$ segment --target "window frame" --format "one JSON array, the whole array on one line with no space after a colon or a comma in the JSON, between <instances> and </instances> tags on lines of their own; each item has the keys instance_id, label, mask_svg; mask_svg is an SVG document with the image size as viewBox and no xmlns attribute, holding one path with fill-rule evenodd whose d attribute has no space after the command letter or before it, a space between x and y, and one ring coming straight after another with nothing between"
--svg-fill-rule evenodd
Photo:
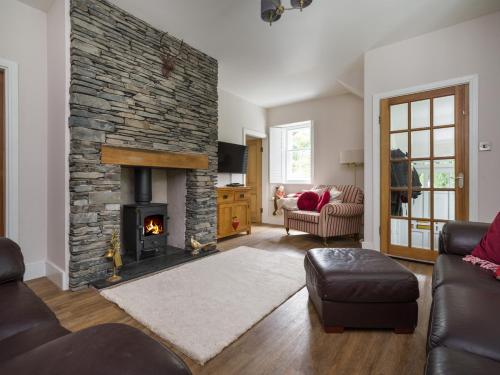
<instances>
[{"instance_id":1,"label":"window frame","mask_svg":"<svg viewBox=\"0 0 500 375\"><path fill-rule=\"evenodd\" d=\"M285 129L282 135L282 147L281 151L282 163L282 176L283 180L279 183L288 184L312 184L314 177L314 125L312 120L305 120L307 121L270 126L270 128L280 128ZM308 128L310 132L310 174L309 179L288 179L288 155L289 151L307 151L307 149L295 150L289 150L288 143L288 131L290 131L304 128ZM268 151L269 158L268 162L271 163L270 159L272 155L271 150ZM271 175L269 177L271 184L275 184L278 182L272 182ZM268 136L271 137L270 131ZM269 172L271 172L271 168L269 168ZM271 143L269 142L269 148Z\"/></svg>"}]
</instances>

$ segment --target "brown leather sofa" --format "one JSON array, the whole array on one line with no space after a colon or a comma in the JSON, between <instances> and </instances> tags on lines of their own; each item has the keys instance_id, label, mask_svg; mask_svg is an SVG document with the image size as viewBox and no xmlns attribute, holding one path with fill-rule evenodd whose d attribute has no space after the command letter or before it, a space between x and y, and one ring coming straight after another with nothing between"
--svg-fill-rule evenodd
<instances>
[{"instance_id":1,"label":"brown leather sofa","mask_svg":"<svg viewBox=\"0 0 500 375\"><path fill-rule=\"evenodd\" d=\"M495 279L490 271L463 261L463 256L471 253L488 228L488 224L480 223L450 222L445 225L440 236L439 251L440 255L435 263L432 286L433 299L429 324L427 345L428 355L425 373L429 375L446 374L460 375L489 374L500 374L500 327L499 323L500 311L500 282Z\"/></svg>"},{"instance_id":2,"label":"brown leather sofa","mask_svg":"<svg viewBox=\"0 0 500 375\"><path fill-rule=\"evenodd\" d=\"M21 251L17 244L5 238L0 238L0 374L10 374L21 375L34 374L38 375L81 374L103 375L122 374L141 374L188 375L192 373L180 358L156 341L138 330L122 324L108 324L92 327L72 334L60 325L58 320L52 312L23 282L25 268Z\"/></svg>"}]
</instances>

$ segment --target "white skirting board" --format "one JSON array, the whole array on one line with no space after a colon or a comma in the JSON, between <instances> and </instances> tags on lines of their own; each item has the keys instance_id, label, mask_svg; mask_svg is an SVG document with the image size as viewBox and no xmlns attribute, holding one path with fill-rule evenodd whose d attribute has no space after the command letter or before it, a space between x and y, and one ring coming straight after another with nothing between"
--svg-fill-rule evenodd
<instances>
[{"instance_id":1,"label":"white skirting board","mask_svg":"<svg viewBox=\"0 0 500 375\"><path fill-rule=\"evenodd\" d=\"M56 285L61 289L66 291L69 287L69 281L67 275L68 274L50 261L46 260L46 276Z\"/></svg>"},{"instance_id":2,"label":"white skirting board","mask_svg":"<svg viewBox=\"0 0 500 375\"><path fill-rule=\"evenodd\" d=\"M370 249L380 251L379 249L375 249L374 246L373 242L363 241L361 244L363 249Z\"/></svg>"},{"instance_id":3,"label":"white skirting board","mask_svg":"<svg viewBox=\"0 0 500 375\"><path fill-rule=\"evenodd\" d=\"M46 276L46 262L44 261L37 261L39 262L34 262L25 264L25 271L24 280L26 281Z\"/></svg>"},{"instance_id":4,"label":"white skirting board","mask_svg":"<svg viewBox=\"0 0 500 375\"><path fill-rule=\"evenodd\" d=\"M63 290L67 290L69 284L66 272L61 269L50 261L46 260L47 261L41 261L29 263L25 264L26 272L25 270L24 280L27 281L43 277L47 277L56 285Z\"/></svg>"}]
</instances>

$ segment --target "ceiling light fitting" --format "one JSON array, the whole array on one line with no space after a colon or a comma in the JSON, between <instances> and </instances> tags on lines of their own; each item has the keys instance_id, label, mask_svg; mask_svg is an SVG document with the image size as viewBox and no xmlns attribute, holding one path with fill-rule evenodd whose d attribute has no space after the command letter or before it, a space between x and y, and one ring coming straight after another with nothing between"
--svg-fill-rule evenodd
<instances>
[{"instance_id":1,"label":"ceiling light fitting","mask_svg":"<svg viewBox=\"0 0 500 375\"><path fill-rule=\"evenodd\" d=\"M270 26L274 22L279 20L284 12L287 10L299 10L301 11L312 3L312 0L290 0L291 6L290 8L286 8L282 5L281 0L261 0L261 17L265 22L269 22Z\"/></svg>"}]
</instances>

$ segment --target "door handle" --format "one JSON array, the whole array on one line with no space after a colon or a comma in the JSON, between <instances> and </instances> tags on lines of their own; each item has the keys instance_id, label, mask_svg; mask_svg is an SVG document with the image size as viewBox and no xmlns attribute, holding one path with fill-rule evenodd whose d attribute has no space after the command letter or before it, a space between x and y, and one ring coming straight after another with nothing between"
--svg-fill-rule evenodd
<instances>
[{"instance_id":1,"label":"door handle","mask_svg":"<svg viewBox=\"0 0 500 375\"><path fill-rule=\"evenodd\" d=\"M457 182L457 184L458 188L463 189L464 187L464 174L465 173L462 172L458 173L457 177L455 177L455 179Z\"/></svg>"}]
</instances>

